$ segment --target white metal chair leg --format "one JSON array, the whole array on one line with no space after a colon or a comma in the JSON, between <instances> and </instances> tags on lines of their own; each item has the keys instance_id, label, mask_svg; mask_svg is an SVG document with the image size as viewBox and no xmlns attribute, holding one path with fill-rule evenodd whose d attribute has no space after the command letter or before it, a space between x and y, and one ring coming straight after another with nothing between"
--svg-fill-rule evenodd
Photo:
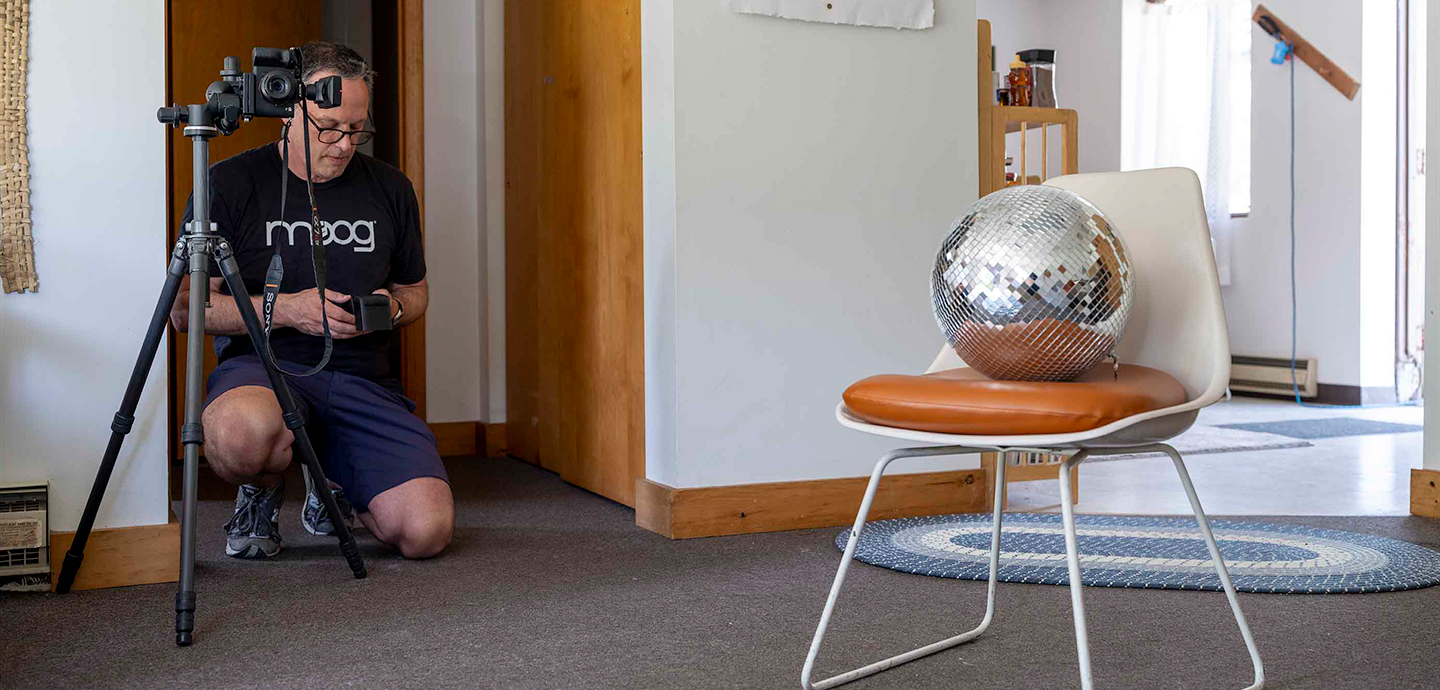
<instances>
[{"instance_id":1,"label":"white metal chair leg","mask_svg":"<svg viewBox=\"0 0 1440 690\"><path fill-rule=\"evenodd\" d=\"M1222 585L1252 661L1255 682L1244 690L1258 690L1264 686L1264 676L1263 665L1246 619L1239 605L1235 590L1213 534L1180 454L1171 446L1164 444L1156 444L1173 459L1178 474L1184 487Z\"/></svg>"},{"instance_id":2,"label":"white metal chair leg","mask_svg":"<svg viewBox=\"0 0 1440 690\"><path fill-rule=\"evenodd\" d=\"M819 623L802 670L801 685L804 690L822 690L835 687L972 640L983 634L993 620L1003 507L999 497L1004 488L1004 462L997 463L996 499L992 519L992 537L988 589L985 615L979 626L965 633L817 682L811 681L814 665L832 614L883 473L890 462L903 457L931 456L995 451L995 449L981 449L947 446L901 449L887 453L875 466Z\"/></svg>"},{"instance_id":3,"label":"white metal chair leg","mask_svg":"<svg viewBox=\"0 0 1440 690\"><path fill-rule=\"evenodd\" d=\"M1149 451L1161 451L1169 455L1174 462L1221 582L1252 660L1255 677L1254 683L1243 690L1260 690L1264 683L1263 666L1247 622L1240 608L1233 585L1209 525L1180 454L1166 443L1141 447L1097 450L1092 454L1103 455ZM1093 689L1088 641L1085 624L1076 534L1067 478L1071 467L1091 455L1093 451L1082 451L1062 463L1060 488L1077 644L1083 690Z\"/></svg>"},{"instance_id":4,"label":"white metal chair leg","mask_svg":"<svg viewBox=\"0 0 1440 690\"><path fill-rule=\"evenodd\" d=\"M1083 600L1083 588L1079 564L1077 538L1069 479L1073 468L1089 456L1088 450L1062 460L1059 483L1069 577L1069 585L1072 603L1072 615L1074 623L1082 689L1089 690L1093 688L1088 640Z\"/></svg>"}]
</instances>

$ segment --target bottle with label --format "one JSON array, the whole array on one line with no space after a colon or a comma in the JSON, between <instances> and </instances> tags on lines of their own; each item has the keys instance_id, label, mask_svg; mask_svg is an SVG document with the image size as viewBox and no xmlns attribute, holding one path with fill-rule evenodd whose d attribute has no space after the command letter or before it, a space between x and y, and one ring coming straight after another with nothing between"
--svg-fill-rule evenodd
<instances>
[{"instance_id":1,"label":"bottle with label","mask_svg":"<svg viewBox=\"0 0 1440 690\"><path fill-rule=\"evenodd\" d=\"M1009 104L1016 106L1030 106L1032 93L1032 78L1028 67L1017 55L1011 63L1007 83L1010 91Z\"/></svg>"}]
</instances>

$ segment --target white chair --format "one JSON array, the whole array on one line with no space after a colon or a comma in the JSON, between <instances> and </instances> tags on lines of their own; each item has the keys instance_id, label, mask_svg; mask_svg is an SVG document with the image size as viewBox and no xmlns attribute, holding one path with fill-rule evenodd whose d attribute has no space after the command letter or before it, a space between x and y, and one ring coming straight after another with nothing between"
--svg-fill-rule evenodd
<instances>
[{"instance_id":1,"label":"white chair","mask_svg":"<svg viewBox=\"0 0 1440 690\"><path fill-rule=\"evenodd\" d=\"M1199 411L1225 395L1230 369L1227 329L1199 182L1189 169L1171 168L1131 172L1071 175L1050 179L1046 184L1072 190L1096 205L1110 218L1128 246L1136 274L1136 302L1125 336L1118 349L1119 362L1152 368L1171 375L1184 387L1183 402L1131 415L1088 430L1064 433L967 435L918 430L864 421L842 402L835 411L840 424L867 433L940 446L902 448L887 453L876 463L803 668L801 683L805 690L834 687L975 639L987 629L993 617L1000 542L1005 463L998 461L986 611L979 626L965 633L820 681L812 681L813 666L885 467L899 458L1010 451L1037 451L1064 456L1059 484L1081 684L1085 690L1093 688L1074 515L1068 480L1072 468L1091 456L1148 451L1162 451L1172 458L1253 663L1254 682L1247 690L1264 687L1262 662L1223 561L1180 454L1164 442L1191 427ZM949 347L944 347L926 374L965 366Z\"/></svg>"}]
</instances>

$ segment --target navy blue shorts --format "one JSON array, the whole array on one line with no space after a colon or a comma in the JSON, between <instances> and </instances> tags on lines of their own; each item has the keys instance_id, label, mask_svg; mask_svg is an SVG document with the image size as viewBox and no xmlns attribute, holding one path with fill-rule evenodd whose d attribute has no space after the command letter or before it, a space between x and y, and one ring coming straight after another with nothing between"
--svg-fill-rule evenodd
<instances>
[{"instance_id":1,"label":"navy blue shorts","mask_svg":"<svg viewBox=\"0 0 1440 690\"><path fill-rule=\"evenodd\" d=\"M308 377L285 377L303 417L327 478L339 484L354 507L363 513L374 496L415 478L434 477L449 482L434 436L426 423L413 414L415 402L368 379L327 370ZM227 359L208 377L206 406L228 390L244 386L271 386L260 359L254 354ZM300 372L304 367L282 361L282 368Z\"/></svg>"}]
</instances>

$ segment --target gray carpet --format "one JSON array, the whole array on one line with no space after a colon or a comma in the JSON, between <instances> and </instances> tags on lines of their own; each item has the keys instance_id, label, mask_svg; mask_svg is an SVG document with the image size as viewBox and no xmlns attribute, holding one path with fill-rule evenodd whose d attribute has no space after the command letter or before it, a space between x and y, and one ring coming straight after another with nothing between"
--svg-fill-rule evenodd
<instances>
[{"instance_id":1,"label":"gray carpet","mask_svg":"<svg viewBox=\"0 0 1440 690\"><path fill-rule=\"evenodd\" d=\"M432 562L406 562L363 539L372 577L353 581L330 541L306 536L298 525L298 500L287 503L283 518L287 551L274 562L241 562L221 555L225 502L202 503L197 644L185 650L173 647L173 584L51 595L0 594L0 688L484 687L488 688L793 688L838 559L832 529L672 542L635 527L633 511L563 483L551 474L511 460L469 460L449 465L460 495L457 536L449 552ZM1400 593L1326 596L1240 595L1267 666L1267 688L1435 688L1440 667L1440 587ZM1249 662L1221 594L1120 589L1088 589L1086 599L1096 685L1108 688L1239 688L1249 682ZM857 688L1078 688L1068 589L1044 585L1000 584L996 622L981 640L847 686ZM842 671L967 629L982 616L985 583L919 577L856 563L820 659L821 673ZM1351 530L1440 547L1436 522L1418 518L1273 518L1277 522Z\"/></svg>"},{"instance_id":2,"label":"gray carpet","mask_svg":"<svg viewBox=\"0 0 1440 690\"><path fill-rule=\"evenodd\" d=\"M1224 428L1273 434L1298 439L1321 439L1337 437L1418 432L1423 430L1423 426L1346 417L1229 424L1219 426Z\"/></svg>"}]
</instances>

